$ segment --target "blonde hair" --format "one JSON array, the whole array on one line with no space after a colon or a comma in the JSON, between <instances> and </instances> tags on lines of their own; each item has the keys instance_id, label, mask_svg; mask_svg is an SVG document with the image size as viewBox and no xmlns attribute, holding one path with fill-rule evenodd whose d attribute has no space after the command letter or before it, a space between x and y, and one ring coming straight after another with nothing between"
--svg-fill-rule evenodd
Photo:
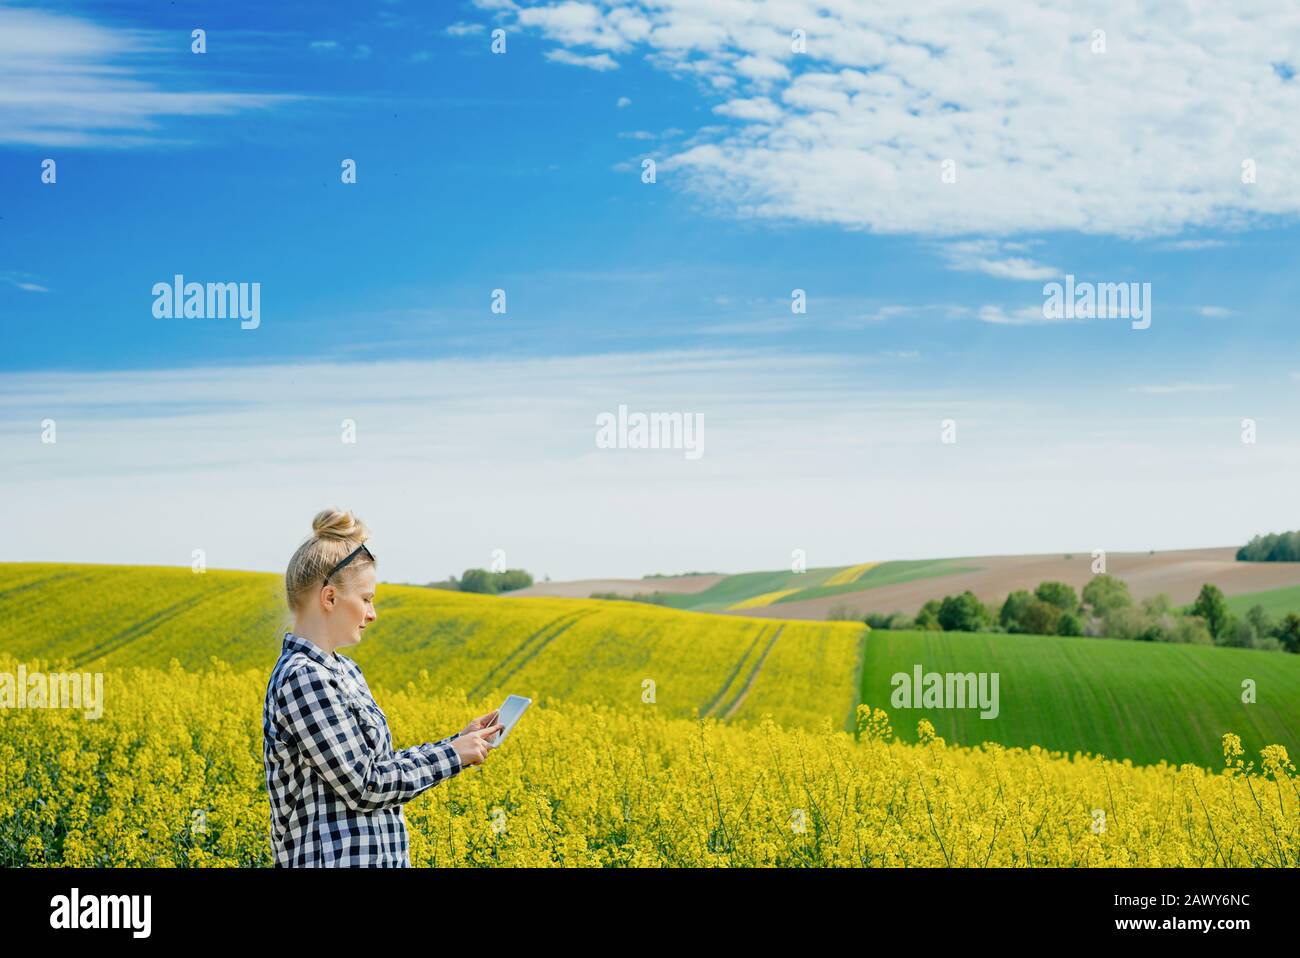
<instances>
[{"instance_id":1,"label":"blonde hair","mask_svg":"<svg viewBox=\"0 0 1300 958\"><path fill-rule=\"evenodd\" d=\"M312 521L312 533L298 548L290 559L285 576L286 599L291 610L296 610L304 599L324 584L325 575L359 545L369 539L369 530L352 512L326 508L318 513ZM357 556L330 581L342 587L358 569L371 561L365 553Z\"/></svg>"}]
</instances>

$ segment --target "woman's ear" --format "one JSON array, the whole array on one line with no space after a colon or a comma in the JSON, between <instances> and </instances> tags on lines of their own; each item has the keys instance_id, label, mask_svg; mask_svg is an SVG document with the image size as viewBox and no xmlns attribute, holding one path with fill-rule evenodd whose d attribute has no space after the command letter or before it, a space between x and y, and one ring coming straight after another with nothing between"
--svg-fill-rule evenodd
<instances>
[{"instance_id":1,"label":"woman's ear","mask_svg":"<svg viewBox=\"0 0 1300 958\"><path fill-rule=\"evenodd\" d=\"M337 599L335 586L331 584L323 587L320 594L320 603L322 608L326 611L332 611Z\"/></svg>"}]
</instances>

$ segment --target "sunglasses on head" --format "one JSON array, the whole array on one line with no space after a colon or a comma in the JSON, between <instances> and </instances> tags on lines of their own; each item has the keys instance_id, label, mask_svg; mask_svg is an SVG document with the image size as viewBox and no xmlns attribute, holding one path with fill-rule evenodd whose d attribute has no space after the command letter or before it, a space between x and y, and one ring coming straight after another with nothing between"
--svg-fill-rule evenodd
<instances>
[{"instance_id":1,"label":"sunglasses on head","mask_svg":"<svg viewBox=\"0 0 1300 958\"><path fill-rule=\"evenodd\" d=\"M330 578L347 565L359 554L364 553L373 563L376 559L364 543L353 550L338 563L329 570L325 575L323 585L328 585Z\"/></svg>"}]
</instances>

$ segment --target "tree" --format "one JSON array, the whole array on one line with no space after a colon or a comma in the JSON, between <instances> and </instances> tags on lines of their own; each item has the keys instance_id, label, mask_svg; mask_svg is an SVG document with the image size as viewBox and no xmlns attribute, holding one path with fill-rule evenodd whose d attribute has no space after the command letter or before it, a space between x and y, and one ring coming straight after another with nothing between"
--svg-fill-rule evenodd
<instances>
[{"instance_id":1,"label":"tree","mask_svg":"<svg viewBox=\"0 0 1300 958\"><path fill-rule=\"evenodd\" d=\"M498 573L479 568L467 570L461 578L459 587L461 591L488 594L494 594L528 587L533 584L532 575L524 570L508 570Z\"/></svg>"},{"instance_id":2,"label":"tree","mask_svg":"<svg viewBox=\"0 0 1300 958\"><path fill-rule=\"evenodd\" d=\"M1187 644L1208 645L1212 644L1212 639L1202 619L1195 616L1180 616L1175 619L1174 625L1168 637L1168 641L1173 642Z\"/></svg>"},{"instance_id":3,"label":"tree","mask_svg":"<svg viewBox=\"0 0 1300 958\"><path fill-rule=\"evenodd\" d=\"M924 604L917 614L915 621L916 628L922 630L938 631L942 630L938 617L940 606L939 600L931 599Z\"/></svg>"},{"instance_id":4,"label":"tree","mask_svg":"<svg viewBox=\"0 0 1300 958\"><path fill-rule=\"evenodd\" d=\"M1033 598L1027 590L1017 590L1010 593L1005 600L1000 611L999 620L1001 624L1011 632L1023 631L1020 625L1021 617L1024 608Z\"/></svg>"},{"instance_id":5,"label":"tree","mask_svg":"<svg viewBox=\"0 0 1300 958\"><path fill-rule=\"evenodd\" d=\"M1254 604L1247 613L1247 620L1255 630L1255 635L1261 638L1273 635L1277 626L1268 616L1264 607L1260 604Z\"/></svg>"},{"instance_id":6,"label":"tree","mask_svg":"<svg viewBox=\"0 0 1300 958\"><path fill-rule=\"evenodd\" d=\"M974 594L968 590L957 596L948 596L943 599L937 614L938 623L946 631L958 631L973 632L980 631L987 623L985 617L986 611L984 606Z\"/></svg>"},{"instance_id":7,"label":"tree","mask_svg":"<svg viewBox=\"0 0 1300 958\"><path fill-rule=\"evenodd\" d=\"M864 620L871 629L897 630L910 630L916 627L914 621L899 611L890 613L868 612L865 616Z\"/></svg>"},{"instance_id":8,"label":"tree","mask_svg":"<svg viewBox=\"0 0 1300 958\"><path fill-rule=\"evenodd\" d=\"M1167 594L1160 593L1156 595L1148 597L1142 600L1141 605L1142 611L1146 614L1155 617L1162 617L1172 612L1172 604Z\"/></svg>"},{"instance_id":9,"label":"tree","mask_svg":"<svg viewBox=\"0 0 1300 958\"><path fill-rule=\"evenodd\" d=\"M1245 546L1238 550L1236 557L1240 561L1300 561L1300 530L1262 536L1256 536Z\"/></svg>"},{"instance_id":10,"label":"tree","mask_svg":"<svg viewBox=\"0 0 1300 958\"><path fill-rule=\"evenodd\" d=\"M497 590L503 592L526 588L533 584L533 576L525 570L516 569L494 574L497 581Z\"/></svg>"},{"instance_id":11,"label":"tree","mask_svg":"<svg viewBox=\"0 0 1300 958\"><path fill-rule=\"evenodd\" d=\"M985 602L983 605L983 616L985 623L984 629L988 631L1006 631L1000 624L1000 606L995 602Z\"/></svg>"},{"instance_id":12,"label":"tree","mask_svg":"<svg viewBox=\"0 0 1300 958\"><path fill-rule=\"evenodd\" d=\"M1159 620L1144 613L1136 607L1129 606L1114 609L1105 617L1105 633L1107 637L1138 641L1160 641L1167 638Z\"/></svg>"},{"instance_id":13,"label":"tree","mask_svg":"<svg viewBox=\"0 0 1300 958\"><path fill-rule=\"evenodd\" d=\"M1126 583L1118 578L1103 573L1093 577L1083 589L1083 599L1096 615L1104 617L1111 611L1132 605L1132 599Z\"/></svg>"},{"instance_id":14,"label":"tree","mask_svg":"<svg viewBox=\"0 0 1300 958\"><path fill-rule=\"evenodd\" d=\"M497 582L494 576L486 570L480 568L465 570L460 581L460 591L467 592L493 594L497 593Z\"/></svg>"},{"instance_id":15,"label":"tree","mask_svg":"<svg viewBox=\"0 0 1300 958\"><path fill-rule=\"evenodd\" d=\"M1292 653L1300 653L1300 615L1293 612L1286 615L1282 622L1278 625L1273 633L1286 651Z\"/></svg>"},{"instance_id":16,"label":"tree","mask_svg":"<svg viewBox=\"0 0 1300 958\"><path fill-rule=\"evenodd\" d=\"M828 621L862 621L869 625L861 612L845 603L838 603L829 610L826 617Z\"/></svg>"},{"instance_id":17,"label":"tree","mask_svg":"<svg viewBox=\"0 0 1300 958\"><path fill-rule=\"evenodd\" d=\"M1228 623L1229 615L1225 597L1217 586L1208 583L1203 585L1199 595L1191 610L1192 614L1198 615L1204 620L1211 635L1217 642Z\"/></svg>"},{"instance_id":18,"label":"tree","mask_svg":"<svg viewBox=\"0 0 1300 958\"><path fill-rule=\"evenodd\" d=\"M1230 616L1221 630L1219 644L1231 647L1244 648L1253 648L1255 644L1255 631L1248 621Z\"/></svg>"},{"instance_id":19,"label":"tree","mask_svg":"<svg viewBox=\"0 0 1300 958\"><path fill-rule=\"evenodd\" d=\"M1056 634L1058 621L1062 613L1059 608L1036 597L1031 597L1021 610L1019 621L1020 631L1031 634L1046 635Z\"/></svg>"},{"instance_id":20,"label":"tree","mask_svg":"<svg viewBox=\"0 0 1300 958\"><path fill-rule=\"evenodd\" d=\"M1079 606L1079 599L1073 587L1066 583L1057 581L1043 581L1034 592L1036 598L1055 606L1063 612L1075 612Z\"/></svg>"},{"instance_id":21,"label":"tree","mask_svg":"<svg viewBox=\"0 0 1300 958\"><path fill-rule=\"evenodd\" d=\"M1077 615L1072 611L1065 611L1060 614L1057 623L1056 634L1064 636L1081 636L1083 633L1083 626Z\"/></svg>"}]
</instances>

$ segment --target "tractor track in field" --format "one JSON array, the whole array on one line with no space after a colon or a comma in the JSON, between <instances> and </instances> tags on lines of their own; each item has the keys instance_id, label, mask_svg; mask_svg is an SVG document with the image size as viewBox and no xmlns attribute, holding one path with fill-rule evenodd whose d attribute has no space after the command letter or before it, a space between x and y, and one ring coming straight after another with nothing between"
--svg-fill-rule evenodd
<instances>
[{"instance_id":1,"label":"tractor track in field","mask_svg":"<svg viewBox=\"0 0 1300 958\"><path fill-rule=\"evenodd\" d=\"M0 602L11 596L33 589L45 587L63 580L80 577L83 573L76 571L70 571L56 574L16 586L0 590Z\"/></svg>"},{"instance_id":2,"label":"tractor track in field","mask_svg":"<svg viewBox=\"0 0 1300 958\"><path fill-rule=\"evenodd\" d=\"M764 648L758 660L746 679L745 683L735 698L730 702L722 716L725 721L732 718L743 703L755 682L769 654L784 630L784 623L776 629L776 630Z\"/></svg>"},{"instance_id":3,"label":"tractor track in field","mask_svg":"<svg viewBox=\"0 0 1300 958\"><path fill-rule=\"evenodd\" d=\"M116 633L97 645L85 650L71 660L71 669L79 668L88 663L116 652L140 638L154 631L156 627L173 619L218 594L217 592L206 592L177 602L130 626Z\"/></svg>"},{"instance_id":4,"label":"tractor track in field","mask_svg":"<svg viewBox=\"0 0 1300 958\"><path fill-rule=\"evenodd\" d=\"M740 674L751 654L771 627L763 626L758 631L750 645L736 662L731 672L715 694L700 711L701 717L706 717L714 713L722 701L725 695Z\"/></svg>"},{"instance_id":5,"label":"tractor track in field","mask_svg":"<svg viewBox=\"0 0 1300 958\"><path fill-rule=\"evenodd\" d=\"M552 620L531 634L488 672L470 692L471 699L481 694L491 687L490 683L500 683L506 681L531 660L544 648L579 621L596 613L601 610L591 609L568 613Z\"/></svg>"}]
</instances>

